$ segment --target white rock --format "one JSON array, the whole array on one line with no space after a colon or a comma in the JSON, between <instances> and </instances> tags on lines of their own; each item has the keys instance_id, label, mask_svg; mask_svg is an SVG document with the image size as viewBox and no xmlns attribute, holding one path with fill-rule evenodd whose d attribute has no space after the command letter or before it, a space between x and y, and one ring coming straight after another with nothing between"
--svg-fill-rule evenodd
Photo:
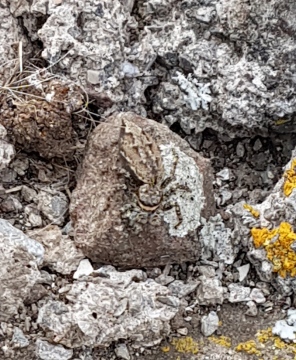
<instances>
[{"instance_id":1,"label":"white rock","mask_svg":"<svg viewBox=\"0 0 296 360\"><path fill-rule=\"evenodd\" d=\"M252 316L253 317L257 316L258 312L257 306L256 305L254 301L248 301L246 305L247 305L249 309L247 310L245 314L248 316Z\"/></svg>"},{"instance_id":2,"label":"white rock","mask_svg":"<svg viewBox=\"0 0 296 360\"><path fill-rule=\"evenodd\" d=\"M0 170L1 170L7 167L13 158L14 158L15 154L14 146L13 145L8 143L4 140L1 140L0 138Z\"/></svg>"},{"instance_id":3,"label":"white rock","mask_svg":"<svg viewBox=\"0 0 296 360\"><path fill-rule=\"evenodd\" d=\"M204 336L209 336L213 334L218 328L219 324L219 319L216 312L212 311L207 315L203 316L201 319L201 331Z\"/></svg>"},{"instance_id":4,"label":"white rock","mask_svg":"<svg viewBox=\"0 0 296 360\"><path fill-rule=\"evenodd\" d=\"M131 339L136 346L151 346L157 344L170 333L170 320L175 316L179 309L179 300L173 297L168 288L160 285L151 279L147 279L146 274L140 270L132 270L118 273L112 266L104 266L95 272L97 276L92 280L84 281L80 280L74 282L70 291L66 294L67 304L60 301L54 301L48 298L39 311L37 322L45 331L51 331L55 339L59 339L60 343L70 348L85 346L107 346L120 339ZM171 298L167 303L164 298Z\"/></svg>"},{"instance_id":5,"label":"white rock","mask_svg":"<svg viewBox=\"0 0 296 360\"><path fill-rule=\"evenodd\" d=\"M244 265L243 265L237 268L237 269L239 273L239 282L242 282L246 277L248 273L250 268L250 264L246 264Z\"/></svg>"},{"instance_id":6,"label":"white rock","mask_svg":"<svg viewBox=\"0 0 296 360\"><path fill-rule=\"evenodd\" d=\"M24 334L22 330L17 327L15 327L12 339L13 342L16 346L21 348L26 347L29 345L29 341L28 340Z\"/></svg>"},{"instance_id":7,"label":"white rock","mask_svg":"<svg viewBox=\"0 0 296 360\"><path fill-rule=\"evenodd\" d=\"M124 344L118 344L115 349L115 353L118 358L126 360L130 360L131 359L130 356L127 346Z\"/></svg>"},{"instance_id":8,"label":"white rock","mask_svg":"<svg viewBox=\"0 0 296 360\"><path fill-rule=\"evenodd\" d=\"M260 289L256 288L253 288L250 294L250 299L254 301L258 304L262 304L266 302L266 299L263 293Z\"/></svg>"},{"instance_id":9,"label":"white rock","mask_svg":"<svg viewBox=\"0 0 296 360\"><path fill-rule=\"evenodd\" d=\"M228 286L228 288L230 292L229 298L229 302L234 303L238 302L249 301L250 299L250 294L251 290L249 287L245 287L238 284L233 283Z\"/></svg>"},{"instance_id":10,"label":"white rock","mask_svg":"<svg viewBox=\"0 0 296 360\"><path fill-rule=\"evenodd\" d=\"M69 360L72 358L73 354L73 350L71 349L67 349L60 345L54 345L49 343L49 342L38 339L37 338L36 345L36 353L41 360Z\"/></svg>"},{"instance_id":11,"label":"white rock","mask_svg":"<svg viewBox=\"0 0 296 360\"><path fill-rule=\"evenodd\" d=\"M88 259L85 259L81 260L76 271L73 276L74 279L78 279L79 277L86 276L90 275L94 270L89 260Z\"/></svg>"}]
</instances>

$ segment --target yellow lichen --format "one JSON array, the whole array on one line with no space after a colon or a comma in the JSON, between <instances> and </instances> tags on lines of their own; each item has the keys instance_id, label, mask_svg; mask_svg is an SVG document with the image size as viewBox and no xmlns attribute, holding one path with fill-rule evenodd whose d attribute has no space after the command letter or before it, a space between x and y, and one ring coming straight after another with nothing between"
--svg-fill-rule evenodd
<instances>
[{"instance_id":1,"label":"yellow lichen","mask_svg":"<svg viewBox=\"0 0 296 360\"><path fill-rule=\"evenodd\" d=\"M266 329L260 330L256 335L257 338L259 342L263 344L265 343L272 338L273 338L272 329L273 328L268 328Z\"/></svg>"},{"instance_id":2,"label":"yellow lichen","mask_svg":"<svg viewBox=\"0 0 296 360\"><path fill-rule=\"evenodd\" d=\"M212 336L208 337L208 339L212 342L221 346L229 348L231 347L231 339L229 337L223 336L218 337Z\"/></svg>"},{"instance_id":3,"label":"yellow lichen","mask_svg":"<svg viewBox=\"0 0 296 360\"><path fill-rule=\"evenodd\" d=\"M247 354L261 356L261 352L257 349L257 346L254 340L250 340L243 343L238 344L235 349L238 352L246 352Z\"/></svg>"},{"instance_id":4,"label":"yellow lichen","mask_svg":"<svg viewBox=\"0 0 296 360\"><path fill-rule=\"evenodd\" d=\"M251 205L247 204L244 204L243 207L253 215L251 216L255 216L253 217L258 218L260 216L260 212L259 211L254 209Z\"/></svg>"},{"instance_id":5,"label":"yellow lichen","mask_svg":"<svg viewBox=\"0 0 296 360\"><path fill-rule=\"evenodd\" d=\"M181 338L174 338L171 343L175 348L176 351L182 353L186 353L197 354L198 352L198 343L193 340L192 337L185 337Z\"/></svg>"},{"instance_id":6,"label":"yellow lichen","mask_svg":"<svg viewBox=\"0 0 296 360\"><path fill-rule=\"evenodd\" d=\"M163 346L161 349L162 351L166 353L170 351L170 346Z\"/></svg>"},{"instance_id":7,"label":"yellow lichen","mask_svg":"<svg viewBox=\"0 0 296 360\"><path fill-rule=\"evenodd\" d=\"M272 334L272 330L273 329L269 328L264 330L260 330L256 335L257 338L260 343L266 343L270 340L273 344L273 348L284 350L289 353L296 354L296 344L292 343L289 344L285 342L279 337L275 335Z\"/></svg>"},{"instance_id":8,"label":"yellow lichen","mask_svg":"<svg viewBox=\"0 0 296 360\"><path fill-rule=\"evenodd\" d=\"M288 273L291 277L296 276L296 255L295 251L291 249L291 245L296 239L296 235L293 231L292 226L286 222L282 222L278 228L271 230L264 228L260 229L256 228L251 229L251 233L253 237L254 246L257 248L263 246L266 251L267 255L267 259L273 264L273 271L279 273L279 275L285 278Z\"/></svg>"},{"instance_id":9,"label":"yellow lichen","mask_svg":"<svg viewBox=\"0 0 296 360\"><path fill-rule=\"evenodd\" d=\"M296 159L293 159L291 163L290 169L286 170L284 174L285 179L285 183L284 184L283 189L285 196L290 196L290 195L295 187L296 189Z\"/></svg>"}]
</instances>

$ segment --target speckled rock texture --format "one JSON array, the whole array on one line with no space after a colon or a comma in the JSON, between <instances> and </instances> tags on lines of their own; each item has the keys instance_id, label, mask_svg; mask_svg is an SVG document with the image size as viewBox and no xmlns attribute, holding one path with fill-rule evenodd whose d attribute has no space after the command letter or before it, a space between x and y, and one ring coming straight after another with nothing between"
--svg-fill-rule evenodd
<instances>
[{"instance_id":1,"label":"speckled rock texture","mask_svg":"<svg viewBox=\"0 0 296 360\"><path fill-rule=\"evenodd\" d=\"M12 84L14 90L4 92L0 97L1 108L0 113L0 122L7 130L9 139L15 143L18 148L30 151L37 151L43 158L62 157L66 157L74 154L75 137L75 133L72 126L72 113L77 110L82 106L83 102L82 90L72 82L64 78L59 78L53 79L50 73L45 70L38 70L33 72L28 76L22 79L19 79Z\"/></svg>"},{"instance_id":2,"label":"speckled rock texture","mask_svg":"<svg viewBox=\"0 0 296 360\"><path fill-rule=\"evenodd\" d=\"M171 263L197 259L200 254L200 245L198 235L198 229L204 220L212 214L213 208L213 200L211 170L209 163L196 153L191 150L187 143L164 126L153 121L138 116L133 113L120 113L109 118L105 123L98 126L94 131L90 139L86 153L80 177L75 190L72 195L70 210L75 233L75 243L91 260L127 267L155 266ZM131 122L150 135L160 149L164 168L163 179L166 184L162 190L162 197L159 207L154 211L145 211L138 203L137 194L139 187L127 170L119 152L119 139L123 120Z\"/></svg>"},{"instance_id":3,"label":"speckled rock texture","mask_svg":"<svg viewBox=\"0 0 296 360\"><path fill-rule=\"evenodd\" d=\"M0 86L9 85L11 78L19 68L19 61L18 48L20 40L22 45L25 50L24 53L29 54L31 49L32 49L31 44L26 37L24 32L19 25L17 17L19 14L17 11L17 3L20 2L16 0L10 1L6 0L2 0L0 8L0 80ZM29 8L27 5L26 9L28 12Z\"/></svg>"},{"instance_id":4,"label":"speckled rock texture","mask_svg":"<svg viewBox=\"0 0 296 360\"><path fill-rule=\"evenodd\" d=\"M44 246L45 252L44 257L43 266L48 266L52 270L64 275L69 274L77 269L79 263L84 257L81 251L76 248L74 243L72 239L70 239L68 235L63 235L60 228L54 225L50 225L42 229L38 229L37 231L31 231L27 234L33 239L34 239Z\"/></svg>"},{"instance_id":5,"label":"speckled rock texture","mask_svg":"<svg viewBox=\"0 0 296 360\"><path fill-rule=\"evenodd\" d=\"M194 128L197 133L208 127L231 134L265 133L269 126L282 128L282 121L292 120L296 107L295 86L295 27L296 5L294 1L282 0L260 1L230 0L217 0L202 2L194 0L175 1L171 0L150 0L142 2L122 1L69 0L61 2L50 1L47 7L42 0L34 0L29 13L32 18L47 16L46 21L38 32L38 36L44 45L43 57L50 62L55 62L70 48L69 54L59 64L60 69L67 69L71 78L80 81L105 110L113 104L112 110L132 109L139 114L146 116L148 101L151 106L149 117L158 116L166 125L178 122L188 135ZM30 23L26 23L30 36L35 36L36 32ZM106 116L110 110L102 111Z\"/></svg>"},{"instance_id":6,"label":"speckled rock texture","mask_svg":"<svg viewBox=\"0 0 296 360\"><path fill-rule=\"evenodd\" d=\"M31 290L40 277L38 267L43 261L44 250L41 244L27 236L21 231L12 226L8 221L0 219L0 260L1 264L0 271L0 321L6 321L18 313L18 309L29 296Z\"/></svg>"},{"instance_id":7,"label":"speckled rock texture","mask_svg":"<svg viewBox=\"0 0 296 360\"><path fill-rule=\"evenodd\" d=\"M295 251L296 235L293 230L296 223L296 214L295 210L296 196L296 170L295 166L296 160L296 150L294 148L290 162L284 167L283 175L276 185L271 193L262 203L256 204L252 207L257 213L253 213L244 207L245 203L241 202L228 206L227 212L231 214L233 226L233 235L236 239L233 245L247 246L249 250L247 254L250 261L255 268L260 279L266 282L271 282L280 294L291 294L296 287L295 275L291 275L295 269L296 261ZM258 241L260 246L255 246ZM290 176L286 175L289 170ZM276 243L275 248L271 245ZM256 233L254 229L259 229ZM289 187L290 191L285 190ZM254 234L258 234L255 238Z\"/></svg>"},{"instance_id":8,"label":"speckled rock texture","mask_svg":"<svg viewBox=\"0 0 296 360\"><path fill-rule=\"evenodd\" d=\"M147 279L146 274L140 270L132 270L124 272L118 272L111 266L105 266L96 271L96 277L91 277L74 282L66 296L66 303L49 299L45 303L40 309L38 317L38 324L49 334L55 343L59 343L71 348L82 346L108 346L114 341L121 339L132 339L135 346L151 346L160 342L162 338L169 334L170 330L169 322L177 313L179 306L179 300L171 294L168 288L158 284L153 279Z\"/></svg>"}]
</instances>

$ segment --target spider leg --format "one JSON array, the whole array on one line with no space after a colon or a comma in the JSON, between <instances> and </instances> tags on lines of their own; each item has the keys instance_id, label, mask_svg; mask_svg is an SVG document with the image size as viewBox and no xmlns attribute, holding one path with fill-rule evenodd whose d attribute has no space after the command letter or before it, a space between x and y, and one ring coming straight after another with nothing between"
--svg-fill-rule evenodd
<instances>
[{"instance_id":1,"label":"spider leg","mask_svg":"<svg viewBox=\"0 0 296 360\"><path fill-rule=\"evenodd\" d=\"M183 221L183 217L182 216L180 207L178 203L176 202L172 202L174 203L168 203L163 205L163 211L166 211L174 208L175 210L176 215L178 220L177 224L174 225L175 230L176 229L180 226Z\"/></svg>"},{"instance_id":2,"label":"spider leg","mask_svg":"<svg viewBox=\"0 0 296 360\"><path fill-rule=\"evenodd\" d=\"M179 158L179 157L176 152L175 149L172 149L172 151L174 155L174 157L171 170L170 173L170 175L165 179L164 180L161 184L161 188L164 188L175 179L175 173L177 165Z\"/></svg>"},{"instance_id":3,"label":"spider leg","mask_svg":"<svg viewBox=\"0 0 296 360\"><path fill-rule=\"evenodd\" d=\"M177 185L173 186L165 191L163 191L163 196L167 198L171 196L172 194L176 192L176 190L182 190L187 192L191 192L191 190L187 185L181 184L175 184Z\"/></svg>"}]
</instances>

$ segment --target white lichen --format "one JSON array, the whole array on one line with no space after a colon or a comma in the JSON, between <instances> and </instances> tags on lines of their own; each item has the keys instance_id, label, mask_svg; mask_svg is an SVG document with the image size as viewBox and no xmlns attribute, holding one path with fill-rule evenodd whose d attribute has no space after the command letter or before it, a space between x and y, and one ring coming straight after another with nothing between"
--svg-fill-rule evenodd
<instances>
[{"instance_id":1,"label":"white lichen","mask_svg":"<svg viewBox=\"0 0 296 360\"><path fill-rule=\"evenodd\" d=\"M170 235L183 237L187 235L190 231L194 231L200 224L201 212L204 206L203 177L194 160L188 156L172 143L169 144L160 146L164 167L164 179L168 178L172 176L172 180L164 190L164 194L169 193L168 198L164 200L164 205L169 204L173 207L172 208L163 212L164 221L169 224L169 231ZM175 227L180 220L175 209L179 206L182 220L179 226ZM177 162L176 169L172 175L172 169L176 160Z\"/></svg>"},{"instance_id":2,"label":"white lichen","mask_svg":"<svg viewBox=\"0 0 296 360\"><path fill-rule=\"evenodd\" d=\"M184 92L184 100L187 106L193 110L197 110L197 109L201 108L205 110L210 110L208 105L212 100L212 96L210 95L211 91L209 87L210 83L203 84L198 82L197 79L193 78L190 73L187 78L181 73L177 71L175 77L171 78L176 81L180 87Z\"/></svg>"}]
</instances>

